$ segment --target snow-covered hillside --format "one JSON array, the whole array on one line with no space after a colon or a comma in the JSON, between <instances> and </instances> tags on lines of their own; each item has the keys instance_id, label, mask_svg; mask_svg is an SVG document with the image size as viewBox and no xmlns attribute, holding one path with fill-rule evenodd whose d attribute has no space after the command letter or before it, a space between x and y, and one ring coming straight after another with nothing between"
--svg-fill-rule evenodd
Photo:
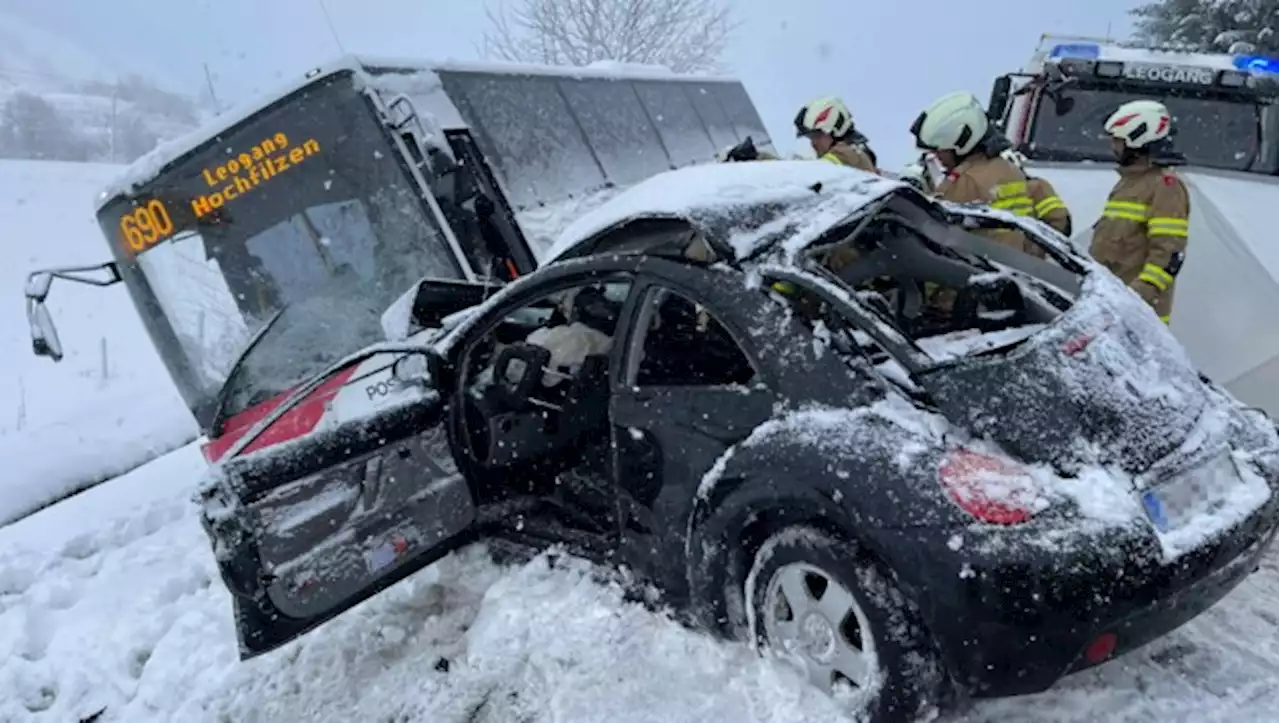
<instances>
[{"instance_id":1,"label":"snow-covered hillside","mask_svg":"<svg viewBox=\"0 0 1280 723\"><path fill-rule=\"evenodd\" d=\"M122 169L116 166L51 162L0 161L0 233L8 260L0 274L0 341L6 374L0 376L0 458L7 462L0 476L0 525L75 489L109 478L194 439L196 427L156 354L123 285L102 289L56 281L48 300L67 355L59 364L32 354L22 295L28 272L40 268L107 261L110 253L93 216L94 200L100 189Z\"/></svg>"},{"instance_id":2,"label":"snow-covered hillside","mask_svg":"<svg viewBox=\"0 0 1280 723\"><path fill-rule=\"evenodd\" d=\"M62 160L130 161L160 142L177 136L197 126L208 111L194 98L160 88L150 71L143 74L99 57L59 33L29 22L0 2L0 151L5 157Z\"/></svg>"},{"instance_id":3,"label":"snow-covered hillside","mask_svg":"<svg viewBox=\"0 0 1280 723\"><path fill-rule=\"evenodd\" d=\"M69 39L43 29L0 6L0 68L9 73L28 78L34 88L40 88L43 81L53 78L78 78L84 80L94 79L104 81L113 79L110 66Z\"/></svg>"},{"instance_id":4,"label":"snow-covered hillside","mask_svg":"<svg viewBox=\"0 0 1280 723\"><path fill-rule=\"evenodd\" d=\"M757 658L743 646L714 641L628 602L616 588L595 583L583 562L549 566L546 556L512 569L494 565L482 547L469 548L396 586L293 644L246 663L238 662L228 600L190 497L204 463L195 447L189 447L0 530L0 722L9 723L74 722L101 712L98 723L331 721L597 723L710 721L815 723L847 720L787 667ZM1043 695L982 703L952 719L953 723L1134 721L1263 723L1277 719L1276 565L1274 557L1224 601L1188 626L1138 652L1071 678Z\"/></svg>"}]
</instances>

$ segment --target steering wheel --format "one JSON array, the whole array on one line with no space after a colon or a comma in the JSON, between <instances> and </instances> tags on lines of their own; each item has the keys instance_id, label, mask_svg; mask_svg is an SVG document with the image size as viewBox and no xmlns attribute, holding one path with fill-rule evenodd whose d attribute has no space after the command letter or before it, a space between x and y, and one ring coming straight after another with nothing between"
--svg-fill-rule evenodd
<instances>
[{"instance_id":1,"label":"steering wheel","mask_svg":"<svg viewBox=\"0 0 1280 723\"><path fill-rule=\"evenodd\" d=\"M494 431L490 421L507 414L522 412L530 406L530 398L540 383L544 368L550 359L550 352L544 348L521 342L517 342L503 348L493 365L493 385L482 391L464 387L460 395L461 429L462 439L469 458L483 467L489 464Z\"/></svg>"},{"instance_id":2,"label":"steering wheel","mask_svg":"<svg viewBox=\"0 0 1280 723\"><path fill-rule=\"evenodd\" d=\"M505 347L499 354L494 364L494 392L511 411L522 411L530 405L530 398L541 383L544 371L550 365L551 351L543 347L522 342L518 342Z\"/></svg>"}]
</instances>

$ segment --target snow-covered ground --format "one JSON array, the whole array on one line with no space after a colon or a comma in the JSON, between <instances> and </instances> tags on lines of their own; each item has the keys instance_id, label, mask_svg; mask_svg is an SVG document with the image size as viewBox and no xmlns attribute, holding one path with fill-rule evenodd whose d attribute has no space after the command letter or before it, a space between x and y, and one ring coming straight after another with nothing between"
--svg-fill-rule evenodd
<instances>
[{"instance_id":1,"label":"snow-covered ground","mask_svg":"<svg viewBox=\"0 0 1280 723\"><path fill-rule=\"evenodd\" d=\"M59 504L0 528L0 723L81 721L100 713L97 723L305 721L469 722L500 721L839 721L847 719L792 671L737 645L714 641L623 600L620 591L593 580L584 562L550 564L545 556L519 567L497 567L480 545L444 560L291 645L245 664L238 661L229 603L190 497L206 464L191 444ZM60 365L30 355L20 297L26 271L41 265L102 261L107 251L91 215L93 193L118 169L71 164L0 163L0 227L16 261L0 278L0 289L13 303L0 305L0 335L10 373L0 380L0 458L10 463L0 481L0 526L8 511L40 505L67 491L73 481L110 476L194 437L193 425L156 357L124 289L55 288L50 304L69 355ZM983 702L951 719L970 723L1018 721L1272 721L1278 718L1277 574L1274 551L1263 567L1219 605L1183 629L1129 656L1064 681L1049 693L1014 700ZM525 211L520 218L540 254L566 221L604 200L605 194L562 207ZM107 374L102 373L101 338L107 338Z\"/></svg>"},{"instance_id":2,"label":"snow-covered ground","mask_svg":"<svg viewBox=\"0 0 1280 723\"><path fill-rule=\"evenodd\" d=\"M809 690L799 676L777 663L759 659L742 646L713 641L623 600L619 591L592 581L584 563L549 566L545 557L511 569L494 565L482 547L470 548L412 577L293 644L246 663L238 663L229 603L189 496L205 463L192 445L0 530L0 722L75 722L104 710L99 723L162 721L377 721L446 723L453 721L663 721L844 721L830 700ZM1250 723L1277 720L1277 572L1275 556L1224 601L1191 624L1138 652L1067 680L1042 695L978 704L952 721L1177 721Z\"/></svg>"},{"instance_id":3,"label":"snow-covered ground","mask_svg":"<svg viewBox=\"0 0 1280 723\"><path fill-rule=\"evenodd\" d=\"M0 160L0 235L8 260L0 272L0 350L5 372L0 378L0 458L6 463L0 475L0 525L79 488L104 480L192 441L197 429L155 352L123 285L103 289L56 281L48 300L67 356L59 363L32 355L22 293L28 272L39 268L96 263L109 259L109 250L93 216L95 198L103 186L122 169L112 165Z\"/></svg>"}]
</instances>

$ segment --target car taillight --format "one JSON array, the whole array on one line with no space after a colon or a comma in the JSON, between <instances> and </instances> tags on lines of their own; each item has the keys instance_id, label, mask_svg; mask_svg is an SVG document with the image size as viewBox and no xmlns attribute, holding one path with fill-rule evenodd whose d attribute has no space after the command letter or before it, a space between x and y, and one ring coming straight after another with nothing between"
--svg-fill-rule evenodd
<instances>
[{"instance_id":1,"label":"car taillight","mask_svg":"<svg viewBox=\"0 0 1280 723\"><path fill-rule=\"evenodd\" d=\"M977 519L990 524L1011 525L1025 523L1049 505L1027 468L1009 460L964 449L952 450L944 459L938 471L940 484L954 502L963 510Z\"/></svg>"}]
</instances>

